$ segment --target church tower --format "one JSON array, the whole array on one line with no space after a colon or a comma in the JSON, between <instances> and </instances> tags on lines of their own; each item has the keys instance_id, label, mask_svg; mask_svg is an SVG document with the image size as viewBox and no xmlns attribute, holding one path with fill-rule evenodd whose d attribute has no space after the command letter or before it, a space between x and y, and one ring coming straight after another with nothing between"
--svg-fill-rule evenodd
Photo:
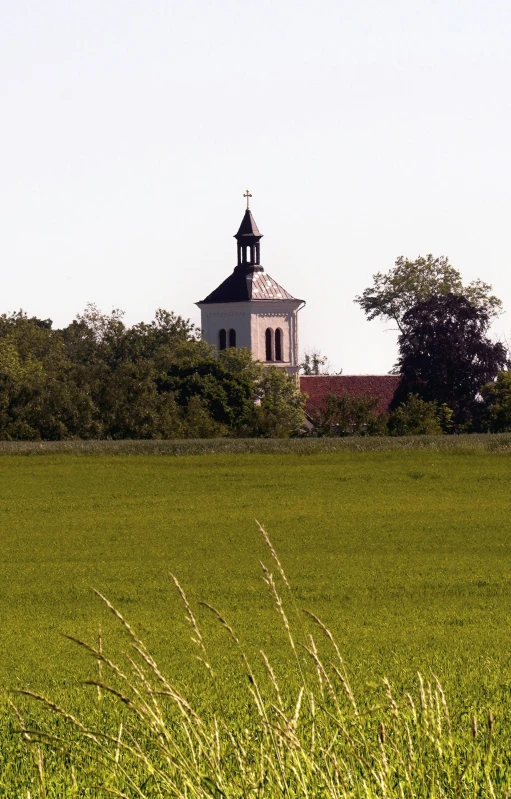
<instances>
[{"instance_id":1,"label":"church tower","mask_svg":"<svg viewBox=\"0 0 511 799\"><path fill-rule=\"evenodd\" d=\"M237 263L232 274L203 300L195 304L201 309L201 324L204 340L221 350L231 347L246 347L252 352L254 359L260 360L267 366L273 365L286 370L290 374L296 375L299 369L297 313L305 305L304 301L293 297L265 272L260 260L260 241L262 237L249 208L250 193L246 190L247 208L236 236L237 243Z\"/></svg>"}]
</instances>

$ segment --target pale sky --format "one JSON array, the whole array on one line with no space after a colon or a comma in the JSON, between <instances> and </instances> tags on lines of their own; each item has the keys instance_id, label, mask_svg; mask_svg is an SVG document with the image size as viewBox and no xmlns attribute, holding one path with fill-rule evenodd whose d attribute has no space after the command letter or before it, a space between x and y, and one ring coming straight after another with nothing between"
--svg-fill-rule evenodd
<instances>
[{"instance_id":1,"label":"pale sky","mask_svg":"<svg viewBox=\"0 0 511 799\"><path fill-rule=\"evenodd\" d=\"M377 321L369 323L352 298L370 284L373 272L389 270L398 256L447 255L468 281L479 277L492 284L508 312L493 326L496 337L511 335L510 201L511 157L511 2L507 0L203 0L10 0L0 0L0 85L2 122L0 128L0 255L3 274L0 313L23 309L63 327L92 301L105 311L122 307L128 324L151 319L159 306L200 322L196 305L231 272L237 260L234 236L244 211L243 191L252 190L252 212L263 235L260 259L271 276L308 305L300 313L300 346L320 349L344 374L389 372L397 356L395 335Z\"/></svg>"}]
</instances>

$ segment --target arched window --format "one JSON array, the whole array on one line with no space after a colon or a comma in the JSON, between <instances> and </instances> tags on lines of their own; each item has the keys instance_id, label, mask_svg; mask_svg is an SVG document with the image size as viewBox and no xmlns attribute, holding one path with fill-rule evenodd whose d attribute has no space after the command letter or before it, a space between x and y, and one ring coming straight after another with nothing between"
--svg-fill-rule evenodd
<instances>
[{"instance_id":1,"label":"arched window","mask_svg":"<svg viewBox=\"0 0 511 799\"><path fill-rule=\"evenodd\" d=\"M250 263L250 254L251 250L249 245L247 245L246 248L246 259L245 259L247 263Z\"/></svg>"},{"instance_id":2,"label":"arched window","mask_svg":"<svg viewBox=\"0 0 511 799\"><path fill-rule=\"evenodd\" d=\"M275 361L283 361L283 333L281 329L276 329L275 334Z\"/></svg>"},{"instance_id":3,"label":"arched window","mask_svg":"<svg viewBox=\"0 0 511 799\"><path fill-rule=\"evenodd\" d=\"M236 347L236 332L234 329L230 329L229 332L229 347L232 348Z\"/></svg>"},{"instance_id":4,"label":"arched window","mask_svg":"<svg viewBox=\"0 0 511 799\"><path fill-rule=\"evenodd\" d=\"M265 334L266 361L274 361L273 354L273 332L271 328L267 328Z\"/></svg>"},{"instance_id":5,"label":"arched window","mask_svg":"<svg viewBox=\"0 0 511 799\"><path fill-rule=\"evenodd\" d=\"M225 350L226 348L226 330L222 328L219 332L219 350Z\"/></svg>"}]
</instances>

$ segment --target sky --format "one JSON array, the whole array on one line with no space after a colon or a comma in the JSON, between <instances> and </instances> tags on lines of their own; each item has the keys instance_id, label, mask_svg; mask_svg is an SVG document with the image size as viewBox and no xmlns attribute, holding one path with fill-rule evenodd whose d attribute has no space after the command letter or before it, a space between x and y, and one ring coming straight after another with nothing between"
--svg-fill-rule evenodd
<instances>
[{"instance_id":1,"label":"sky","mask_svg":"<svg viewBox=\"0 0 511 799\"><path fill-rule=\"evenodd\" d=\"M307 301L300 317L300 350L319 349L343 374L388 373L397 359L396 334L380 321L368 322L353 298L371 284L373 273L390 269L398 256L446 255L467 282L480 278L490 283L508 311L493 326L494 337L511 338L511 279L509 239L511 203L511 3L507 0L229 0L0 0L0 259L2 274L0 314L21 309L64 327L91 302L103 310L124 309L126 324L152 320L156 308L170 309L198 324L201 316L195 305L229 275L236 263L235 234L244 212L244 190L252 191L251 210L262 234L261 260L269 274L295 296Z\"/></svg>"}]
</instances>

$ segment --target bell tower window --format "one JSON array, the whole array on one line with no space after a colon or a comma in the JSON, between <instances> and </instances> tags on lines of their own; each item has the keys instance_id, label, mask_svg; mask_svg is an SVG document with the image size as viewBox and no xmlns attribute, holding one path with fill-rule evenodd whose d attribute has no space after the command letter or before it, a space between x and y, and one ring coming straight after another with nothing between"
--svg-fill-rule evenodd
<instances>
[{"instance_id":1,"label":"bell tower window","mask_svg":"<svg viewBox=\"0 0 511 799\"><path fill-rule=\"evenodd\" d=\"M283 332L279 327L275 332L275 361L283 361L283 355L282 357L283 349Z\"/></svg>"},{"instance_id":2,"label":"bell tower window","mask_svg":"<svg viewBox=\"0 0 511 799\"><path fill-rule=\"evenodd\" d=\"M270 362L274 360L273 353L273 331L271 328L267 328L265 332L265 340L266 362L271 361Z\"/></svg>"},{"instance_id":3,"label":"bell tower window","mask_svg":"<svg viewBox=\"0 0 511 799\"><path fill-rule=\"evenodd\" d=\"M218 346L219 350L225 350L226 348L226 343L227 339L226 334L226 330L222 328L219 332Z\"/></svg>"},{"instance_id":4,"label":"bell tower window","mask_svg":"<svg viewBox=\"0 0 511 799\"><path fill-rule=\"evenodd\" d=\"M232 327L229 331L229 347L231 348L235 348L236 346L236 332Z\"/></svg>"}]
</instances>

